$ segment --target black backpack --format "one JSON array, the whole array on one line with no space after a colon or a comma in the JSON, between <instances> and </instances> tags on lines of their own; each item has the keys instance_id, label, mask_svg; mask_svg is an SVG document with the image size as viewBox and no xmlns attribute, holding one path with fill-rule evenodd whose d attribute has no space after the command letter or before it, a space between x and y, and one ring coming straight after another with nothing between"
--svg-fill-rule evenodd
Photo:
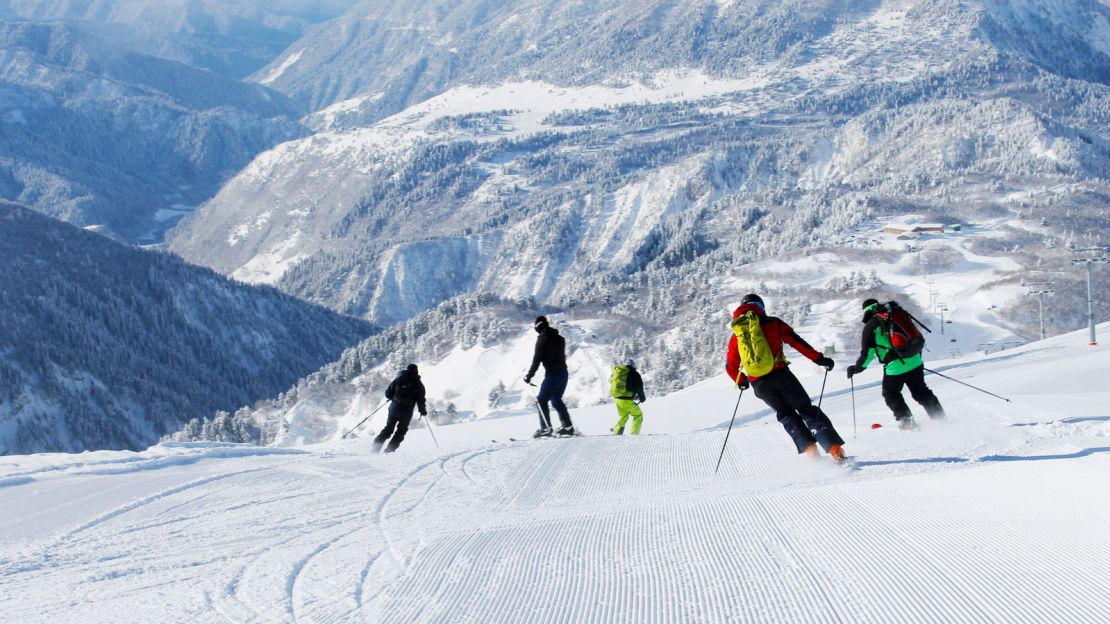
<instances>
[{"instance_id":1,"label":"black backpack","mask_svg":"<svg viewBox=\"0 0 1110 624\"><path fill-rule=\"evenodd\" d=\"M418 389L419 381L417 377L406 374L397 378L394 387L394 395L393 400L400 403L415 404L419 398L419 393Z\"/></svg>"}]
</instances>

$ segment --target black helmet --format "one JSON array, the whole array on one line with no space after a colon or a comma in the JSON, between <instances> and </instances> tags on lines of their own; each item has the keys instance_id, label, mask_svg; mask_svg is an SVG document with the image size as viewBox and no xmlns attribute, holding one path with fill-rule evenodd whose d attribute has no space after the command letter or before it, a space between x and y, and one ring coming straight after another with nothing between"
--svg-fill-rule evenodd
<instances>
[{"instance_id":1,"label":"black helmet","mask_svg":"<svg viewBox=\"0 0 1110 624\"><path fill-rule=\"evenodd\" d=\"M762 299L758 294L750 293L745 295L741 303L744 304L757 304L763 307L764 303Z\"/></svg>"},{"instance_id":2,"label":"black helmet","mask_svg":"<svg viewBox=\"0 0 1110 624\"><path fill-rule=\"evenodd\" d=\"M876 313L880 311L881 305L877 299L869 298L864 301L862 306L864 313L861 322L866 323L872 319Z\"/></svg>"},{"instance_id":3,"label":"black helmet","mask_svg":"<svg viewBox=\"0 0 1110 624\"><path fill-rule=\"evenodd\" d=\"M549 325L548 319L544 316L541 315L536 318L533 327L537 332L541 332L545 330Z\"/></svg>"}]
</instances>

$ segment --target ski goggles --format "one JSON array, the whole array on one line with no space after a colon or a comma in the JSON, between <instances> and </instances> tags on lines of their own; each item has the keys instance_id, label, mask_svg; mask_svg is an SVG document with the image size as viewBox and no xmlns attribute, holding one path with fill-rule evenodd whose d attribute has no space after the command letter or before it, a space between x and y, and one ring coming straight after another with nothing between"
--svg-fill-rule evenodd
<instances>
[{"instance_id":1,"label":"ski goggles","mask_svg":"<svg viewBox=\"0 0 1110 624\"><path fill-rule=\"evenodd\" d=\"M861 322L866 323L872 319L876 314L880 313L882 307L882 303L874 303L864 309L862 320Z\"/></svg>"}]
</instances>

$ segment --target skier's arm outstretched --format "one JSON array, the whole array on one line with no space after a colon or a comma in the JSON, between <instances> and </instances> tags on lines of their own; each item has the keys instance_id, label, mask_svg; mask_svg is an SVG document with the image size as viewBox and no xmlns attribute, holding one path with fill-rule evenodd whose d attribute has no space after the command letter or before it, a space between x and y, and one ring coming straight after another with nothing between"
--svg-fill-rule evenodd
<instances>
[{"instance_id":1,"label":"skier's arm outstretched","mask_svg":"<svg viewBox=\"0 0 1110 624\"><path fill-rule=\"evenodd\" d=\"M416 382L417 394L416 402L419 413L423 416L427 416L426 401L426 391L422 382L418 381Z\"/></svg>"},{"instance_id":2,"label":"skier's arm outstretched","mask_svg":"<svg viewBox=\"0 0 1110 624\"><path fill-rule=\"evenodd\" d=\"M856 363L864 369L875 357L881 357L875 335L877 329L879 325L878 321L873 319L865 325L861 341L861 352Z\"/></svg>"},{"instance_id":3,"label":"skier's arm outstretched","mask_svg":"<svg viewBox=\"0 0 1110 624\"><path fill-rule=\"evenodd\" d=\"M535 347L534 356L530 367L525 377L525 382L529 384L537 371L539 367L546 349L547 341L547 335L541 334L537 339Z\"/></svg>"},{"instance_id":4,"label":"skier's arm outstretched","mask_svg":"<svg viewBox=\"0 0 1110 624\"><path fill-rule=\"evenodd\" d=\"M878 356L878 348L875 337L875 331L878 324L874 319L867 321L864 327L861 339L861 350L854 365L850 366L847 370L848 376L850 378L866 369L869 364L874 358Z\"/></svg>"},{"instance_id":5,"label":"skier's arm outstretched","mask_svg":"<svg viewBox=\"0 0 1110 624\"><path fill-rule=\"evenodd\" d=\"M731 336L727 352L726 371L732 381L740 388L746 388L749 382L747 376L741 371L743 364L742 359L740 355L736 336Z\"/></svg>"}]
</instances>

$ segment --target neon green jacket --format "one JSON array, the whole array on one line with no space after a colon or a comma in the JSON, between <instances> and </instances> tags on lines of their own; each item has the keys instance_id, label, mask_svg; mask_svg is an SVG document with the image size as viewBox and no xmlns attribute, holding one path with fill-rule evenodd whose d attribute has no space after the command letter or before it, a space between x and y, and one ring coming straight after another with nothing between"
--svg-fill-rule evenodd
<instances>
[{"instance_id":1,"label":"neon green jacket","mask_svg":"<svg viewBox=\"0 0 1110 624\"><path fill-rule=\"evenodd\" d=\"M889 354L890 360L884 364L884 373L891 376L904 374L924 365L920 354L905 358L899 358L892 350L892 346L878 319L871 319L864 327L861 349L856 365L865 369L872 360L877 357L881 363L887 359Z\"/></svg>"}]
</instances>

